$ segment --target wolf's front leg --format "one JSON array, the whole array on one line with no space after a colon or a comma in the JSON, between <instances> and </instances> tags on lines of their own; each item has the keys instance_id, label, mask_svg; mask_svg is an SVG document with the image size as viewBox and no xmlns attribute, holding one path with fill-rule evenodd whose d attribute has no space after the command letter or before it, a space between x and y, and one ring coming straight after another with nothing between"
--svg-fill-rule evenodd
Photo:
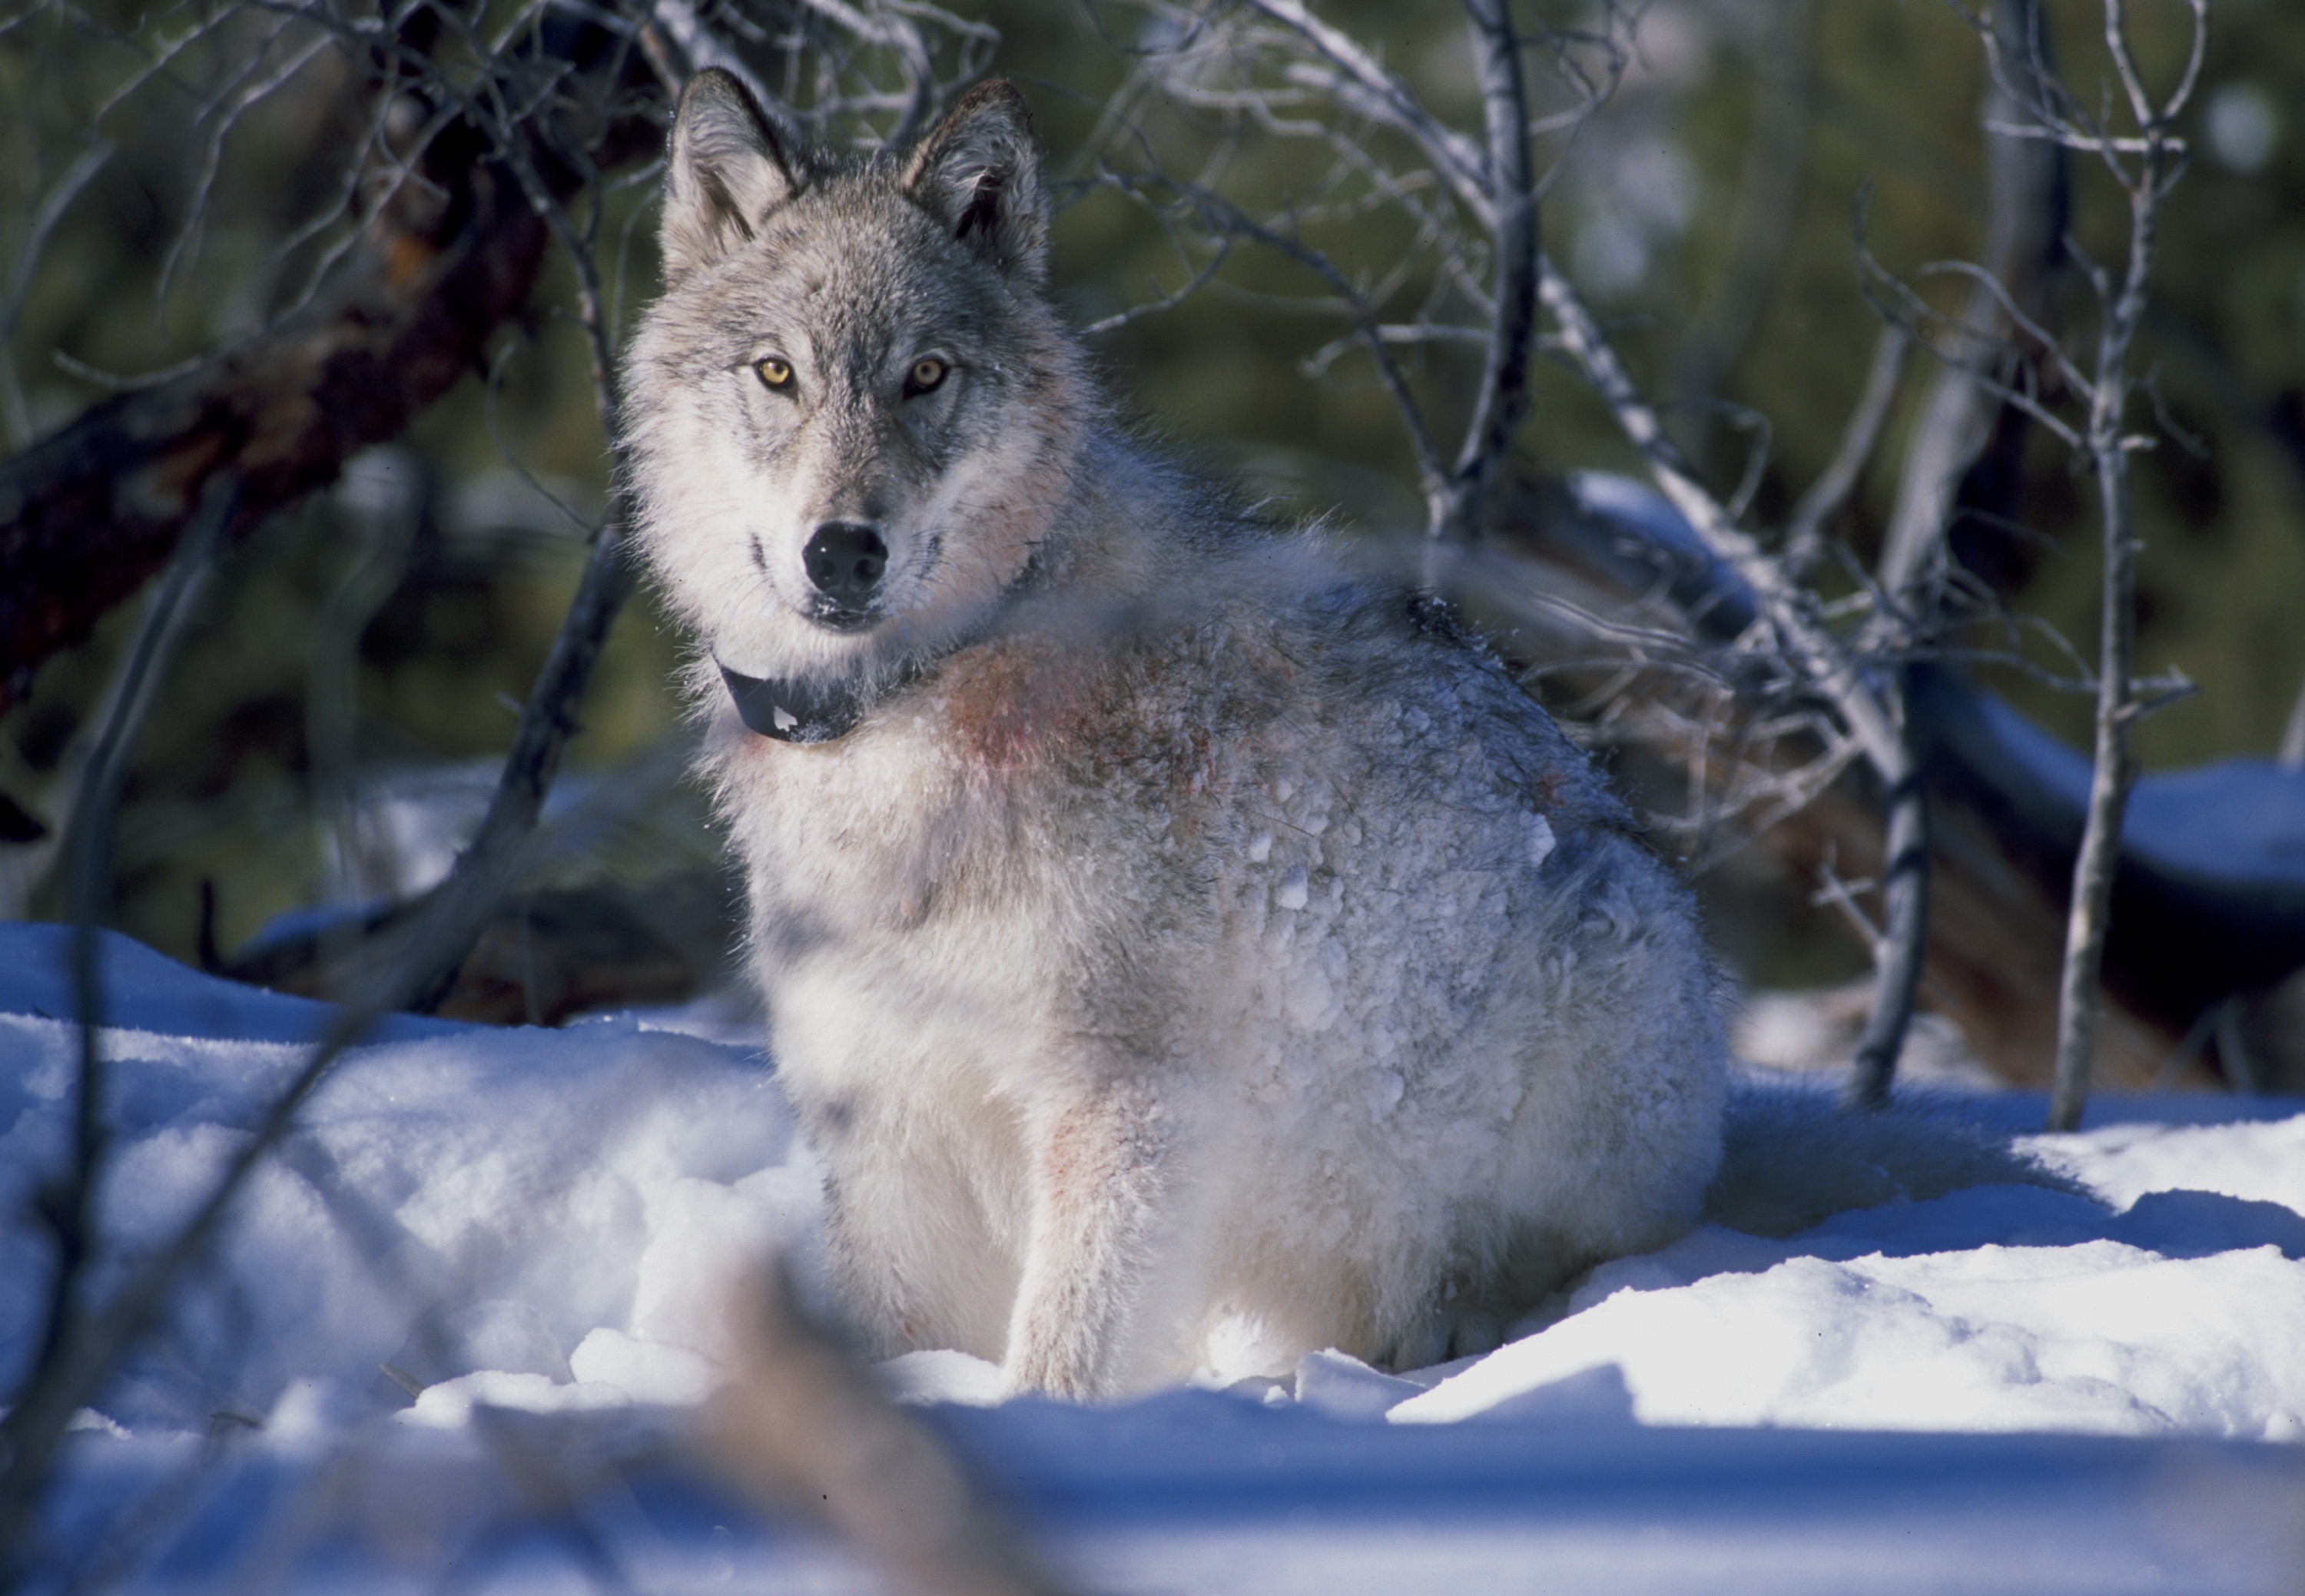
<instances>
[{"instance_id":1,"label":"wolf's front leg","mask_svg":"<svg viewBox=\"0 0 2305 1596\"><path fill-rule=\"evenodd\" d=\"M1146 1083L1117 1083L1050 1114L1033 1132L1033 1211L1029 1245L1008 1337L1007 1372L1011 1389L1086 1399L1113 1395L1131 1375L1175 1351L1180 1294L1199 1254L1183 1221L1195 1194L1183 1190L1181 1127Z\"/></svg>"}]
</instances>

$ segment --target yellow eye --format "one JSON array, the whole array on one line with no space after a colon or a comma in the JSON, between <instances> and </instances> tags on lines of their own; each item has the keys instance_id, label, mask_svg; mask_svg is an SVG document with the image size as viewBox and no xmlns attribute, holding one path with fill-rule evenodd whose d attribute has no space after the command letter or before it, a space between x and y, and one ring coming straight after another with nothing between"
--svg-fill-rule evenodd
<instances>
[{"instance_id":1,"label":"yellow eye","mask_svg":"<svg viewBox=\"0 0 2305 1596\"><path fill-rule=\"evenodd\" d=\"M754 369L763 383L771 389L784 389L793 382L794 371L788 362L776 356L768 356L756 362Z\"/></svg>"},{"instance_id":2,"label":"yellow eye","mask_svg":"<svg viewBox=\"0 0 2305 1596\"><path fill-rule=\"evenodd\" d=\"M948 368L943 361L931 356L915 362L908 373L908 389L914 394L923 394L940 386L948 374Z\"/></svg>"}]
</instances>

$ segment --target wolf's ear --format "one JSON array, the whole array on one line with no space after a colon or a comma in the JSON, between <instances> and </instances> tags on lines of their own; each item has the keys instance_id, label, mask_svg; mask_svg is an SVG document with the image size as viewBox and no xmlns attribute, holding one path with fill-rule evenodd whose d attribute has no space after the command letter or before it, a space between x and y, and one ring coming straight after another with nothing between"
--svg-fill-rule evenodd
<instances>
[{"instance_id":1,"label":"wolf's ear","mask_svg":"<svg viewBox=\"0 0 2305 1596\"><path fill-rule=\"evenodd\" d=\"M986 253L1002 268L1037 285L1045 275L1050 221L1039 151L1027 104L1012 84L996 79L972 89L916 148L906 166L904 182L915 200L945 222L956 237Z\"/></svg>"},{"instance_id":2,"label":"wolf's ear","mask_svg":"<svg viewBox=\"0 0 2305 1596\"><path fill-rule=\"evenodd\" d=\"M660 235L665 276L668 281L717 260L750 237L769 212L789 199L798 185L772 132L740 81L724 70L710 69L695 73L681 96L672 132Z\"/></svg>"}]
</instances>

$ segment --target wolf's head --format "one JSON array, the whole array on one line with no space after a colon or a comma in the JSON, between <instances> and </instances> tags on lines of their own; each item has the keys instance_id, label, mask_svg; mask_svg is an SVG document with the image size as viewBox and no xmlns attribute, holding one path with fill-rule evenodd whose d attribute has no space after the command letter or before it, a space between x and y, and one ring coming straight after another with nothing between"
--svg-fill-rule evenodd
<instances>
[{"instance_id":1,"label":"wolf's head","mask_svg":"<svg viewBox=\"0 0 2305 1596\"><path fill-rule=\"evenodd\" d=\"M979 86L910 149L857 159L806 149L773 132L734 77L706 71L683 94L672 134L661 235L666 290L646 314L625 364L625 422L642 546L672 604L723 666L751 675L825 681L897 670L982 627L1029 568L1067 481L1084 390L1078 355L1044 298L1049 219L1038 153L1022 97L1004 82Z\"/></svg>"}]
</instances>

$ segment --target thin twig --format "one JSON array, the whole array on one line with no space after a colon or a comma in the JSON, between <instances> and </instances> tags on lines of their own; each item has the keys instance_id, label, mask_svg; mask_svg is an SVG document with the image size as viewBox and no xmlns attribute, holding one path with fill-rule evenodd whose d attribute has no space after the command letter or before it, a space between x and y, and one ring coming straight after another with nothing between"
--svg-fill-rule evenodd
<instances>
[{"instance_id":1,"label":"thin twig","mask_svg":"<svg viewBox=\"0 0 2305 1596\"><path fill-rule=\"evenodd\" d=\"M1883 780L1892 784L1904 775L1905 760L1891 719L1873 688L1860 678L1838 643L1813 617L1804 594L1698 482L1694 468L1665 433L1654 409L1641 396L1579 295L1548 258L1539 258L1544 303L1555 314L1561 346L1573 358L1630 440L1646 457L1654 482L1712 552L1749 583L1789 661L1839 713Z\"/></svg>"},{"instance_id":2,"label":"thin twig","mask_svg":"<svg viewBox=\"0 0 2305 1596\"><path fill-rule=\"evenodd\" d=\"M1752 60L1752 131L1748 137L1726 257L1686 336L1671 389L1684 401L1714 398L1748 346L1792 236L1809 134L1814 23L1811 0L1770 0L1756 19L1748 47ZM1710 457L1701 432L1689 447L1699 461Z\"/></svg>"},{"instance_id":3,"label":"thin twig","mask_svg":"<svg viewBox=\"0 0 2305 1596\"><path fill-rule=\"evenodd\" d=\"M2140 708L2133 678L2136 629L2136 542L2128 460L2135 443L2126 431L2126 410L2134 382L2128 371L2131 347L2148 306L2162 202L2183 166L2183 151L2171 130L2191 94L2206 47L2207 0L2186 0L2194 26L2187 73L2167 99L2156 107L2145 93L2127 43L2122 0L2103 0L2106 39L2144 142L2133 166L2124 167L2111 150L2103 151L2105 166L2121 178L2131 217L2126 257L2116 293L2103 304L2088 406L2087 450L2097 491L2101 541L2100 647L2094 760L2083 834L2074 866L2060 997L2057 1054L2047 1128L2066 1131L2078 1128L2088 1091L2105 940L2125 807L2135 773L2131 732Z\"/></svg>"},{"instance_id":4,"label":"thin twig","mask_svg":"<svg viewBox=\"0 0 2305 1596\"><path fill-rule=\"evenodd\" d=\"M1403 371L1392 357L1375 313L1344 271L1323 252L1252 217L1228 200L1206 189L1164 177L1127 176L1108 172L1100 180L1124 192L1166 192L1190 207L1212 234L1246 239L1310 270L1329 286L1341 312L1351 316L1409 437L1427 499L1446 491L1448 474L1443 458Z\"/></svg>"},{"instance_id":5,"label":"thin twig","mask_svg":"<svg viewBox=\"0 0 2305 1596\"><path fill-rule=\"evenodd\" d=\"M73 1413L98 1398L123 1357L154 1327L180 1282L207 1254L251 1176L287 1132L344 1054L384 1014L406 1008L450 974L515 873L518 853L574 721L573 707L616 610L611 598L629 582L619 540L602 538L523 714L513 755L478 835L402 937L385 952L286 1087L274 1098L189 1220L135 1268L100 1309L78 1314L72 1333L58 1337L55 1357L24 1384L0 1430L0 1529L9 1530L6 1545L19 1548L50 1474L55 1450Z\"/></svg>"},{"instance_id":6,"label":"thin twig","mask_svg":"<svg viewBox=\"0 0 2305 1596\"><path fill-rule=\"evenodd\" d=\"M2012 324L2028 332L2038 355L2061 362L2064 354L2053 337L2029 315L2063 233L2060 196L2066 179L2064 164L2056 150L2028 145L2022 134L2040 125L2029 107L2037 98L1996 71L1991 73L1981 118L1988 130L1987 232L1984 266L1971 269L1970 291L1955 324L1961 335L1978 354L1947 359L1935 377L1907 455L1880 564L1880 578L1890 592L1901 593L1939 568L1956 494L1990 427L1989 400L2012 403L2041 420L2037 407L2013 398L2010 385L1996 380L1991 367L2004 361L2003 341ZM2046 70L2038 0L2004 0L1981 23L1988 49L1999 59L2021 58L2037 64L2029 74L2036 82ZM1871 262L1859 243L1860 267Z\"/></svg>"},{"instance_id":7,"label":"thin twig","mask_svg":"<svg viewBox=\"0 0 2305 1596\"><path fill-rule=\"evenodd\" d=\"M1538 218L1530 165L1527 94L1518 34L1509 0L1463 0L1474 30L1484 111L1493 270L1490 333L1474 410L1451 472L1446 499L1428 504L1428 538L1463 543L1477 529L1484 499L1529 403L1528 366L1537 325ZM1425 580L1428 589L1435 585L1437 549L1428 550Z\"/></svg>"},{"instance_id":8,"label":"thin twig","mask_svg":"<svg viewBox=\"0 0 2305 1596\"><path fill-rule=\"evenodd\" d=\"M1712 552L1744 577L1786 661L1833 712L1874 772L1890 803L1889 952L1877 964L1875 1004L1851 1094L1855 1102L1871 1105L1884 1099L1910 1016L1927 924L1927 824L1918 768L1901 718L1846 648L1815 616L1812 602L1780 563L1771 559L1700 484L1692 467L1664 431L1655 412L1639 394L1572 285L1547 260L1542 261L1544 303L1554 314L1561 342L1648 462L1653 479Z\"/></svg>"},{"instance_id":9,"label":"thin twig","mask_svg":"<svg viewBox=\"0 0 2305 1596\"><path fill-rule=\"evenodd\" d=\"M762 1511L783 1515L798 1510L826 1523L872 1559L896 1589L932 1596L1055 1596L1065 1588L1033 1564L1006 1521L931 1434L895 1406L866 1370L804 1311L781 1259L765 1267L736 1304L742 1360L736 1379L708 1405L708 1438L724 1477Z\"/></svg>"},{"instance_id":10,"label":"thin twig","mask_svg":"<svg viewBox=\"0 0 2305 1596\"><path fill-rule=\"evenodd\" d=\"M4 298L0 300L0 397L11 450L25 448L32 440L30 422L15 369L12 343L14 330L49 236L78 194L107 166L115 146L100 141L83 151L50 190L34 214Z\"/></svg>"},{"instance_id":11,"label":"thin twig","mask_svg":"<svg viewBox=\"0 0 2305 1596\"><path fill-rule=\"evenodd\" d=\"M1494 227L1491 178L1481 147L1425 113L1404 81L1383 67L1347 34L1314 16L1298 0L1249 0L1255 8L1295 30L1370 98L1359 108L1379 116L1416 141L1439 173L1487 226Z\"/></svg>"},{"instance_id":12,"label":"thin twig","mask_svg":"<svg viewBox=\"0 0 2305 1596\"><path fill-rule=\"evenodd\" d=\"M71 824L66 852L73 879L74 930L72 962L79 1045L70 1163L57 1187L42 1194L41 1205L56 1250L45 1315L31 1365L13 1395L0 1436L0 1589L21 1576L15 1554L28 1545L38 1483L64 1424L86 1399L63 1406L41 1399L64 1386L64 1375L89 1329L89 1309L83 1300L98 1243L97 1200L106 1148L100 939L110 896L112 833L126 755L146 718L235 508L238 482L227 473L212 479L192 525L161 578L132 647L127 666L90 759Z\"/></svg>"},{"instance_id":13,"label":"thin twig","mask_svg":"<svg viewBox=\"0 0 2305 1596\"><path fill-rule=\"evenodd\" d=\"M1823 528L1852 494L1872 457L1903 371L1912 340L1901 326L1885 326L1877 337L1865 383L1833 458L1796 505L1786 525L1782 559L1794 576L1805 575L1823 551Z\"/></svg>"},{"instance_id":14,"label":"thin twig","mask_svg":"<svg viewBox=\"0 0 2305 1596\"><path fill-rule=\"evenodd\" d=\"M2286 769L2305 771L2305 684L2301 684L2296 698L2289 713L2276 754L2277 760Z\"/></svg>"}]
</instances>

